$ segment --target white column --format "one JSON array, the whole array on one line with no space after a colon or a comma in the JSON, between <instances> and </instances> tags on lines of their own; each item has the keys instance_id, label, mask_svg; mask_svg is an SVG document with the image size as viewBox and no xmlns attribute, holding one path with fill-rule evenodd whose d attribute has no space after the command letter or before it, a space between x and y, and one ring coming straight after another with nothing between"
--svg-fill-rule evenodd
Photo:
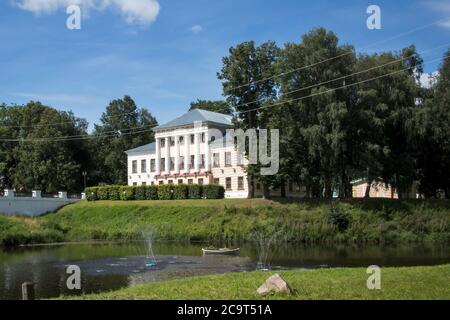
<instances>
[{"instance_id":1,"label":"white column","mask_svg":"<svg viewBox=\"0 0 450 320\"><path fill-rule=\"evenodd\" d=\"M184 165L184 169L185 173L187 173L189 172L190 160L190 135L185 135L184 138L184 159L185 157Z\"/></svg>"},{"instance_id":2,"label":"white column","mask_svg":"<svg viewBox=\"0 0 450 320\"><path fill-rule=\"evenodd\" d=\"M156 174L158 177L161 173L161 161L160 144L160 140L158 137L156 140L156 148L155 146L156 154L156 162L155 164Z\"/></svg>"},{"instance_id":3,"label":"white column","mask_svg":"<svg viewBox=\"0 0 450 320\"><path fill-rule=\"evenodd\" d=\"M179 145L179 136L175 136L175 174L179 174L180 170L179 167L180 163L180 159L179 152L180 154Z\"/></svg>"},{"instance_id":4,"label":"white column","mask_svg":"<svg viewBox=\"0 0 450 320\"><path fill-rule=\"evenodd\" d=\"M195 137L194 141L195 145L195 153L194 164L195 172L198 173L200 172L199 168L200 162L200 135L199 133L195 133Z\"/></svg>"},{"instance_id":5,"label":"white column","mask_svg":"<svg viewBox=\"0 0 450 320\"><path fill-rule=\"evenodd\" d=\"M209 137L209 133L207 130L205 133L205 171L208 172L210 171L210 154Z\"/></svg>"},{"instance_id":6,"label":"white column","mask_svg":"<svg viewBox=\"0 0 450 320\"><path fill-rule=\"evenodd\" d=\"M170 141L169 137L166 137L165 140L165 174L169 174L170 172Z\"/></svg>"}]
</instances>

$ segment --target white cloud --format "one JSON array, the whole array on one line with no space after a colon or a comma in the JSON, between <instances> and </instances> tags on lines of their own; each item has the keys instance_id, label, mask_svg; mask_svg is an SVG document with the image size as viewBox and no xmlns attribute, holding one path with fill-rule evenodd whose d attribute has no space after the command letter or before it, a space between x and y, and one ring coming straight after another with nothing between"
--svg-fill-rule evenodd
<instances>
[{"instance_id":1,"label":"white cloud","mask_svg":"<svg viewBox=\"0 0 450 320\"><path fill-rule=\"evenodd\" d=\"M420 82L422 86L422 87L429 88L435 83L436 79L439 75L439 71L436 71L432 73L423 73L420 78Z\"/></svg>"},{"instance_id":2,"label":"white cloud","mask_svg":"<svg viewBox=\"0 0 450 320\"><path fill-rule=\"evenodd\" d=\"M191 27L190 29L194 34L201 33L199 32L203 31L203 27L200 25L195 25Z\"/></svg>"},{"instance_id":3,"label":"white cloud","mask_svg":"<svg viewBox=\"0 0 450 320\"><path fill-rule=\"evenodd\" d=\"M82 9L84 16L91 10L97 10L101 11L110 8L119 12L125 18L128 23L149 24L156 20L160 10L160 6L158 0L12 0L14 5L23 10L31 12L38 15L43 14L50 14L60 10L64 10L71 5L79 5Z\"/></svg>"}]
</instances>

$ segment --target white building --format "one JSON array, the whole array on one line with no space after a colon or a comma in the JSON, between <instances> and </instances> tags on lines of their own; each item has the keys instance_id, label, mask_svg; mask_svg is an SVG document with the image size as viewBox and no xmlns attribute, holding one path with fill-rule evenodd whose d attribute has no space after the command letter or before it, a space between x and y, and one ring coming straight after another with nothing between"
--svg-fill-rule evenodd
<instances>
[{"instance_id":1,"label":"white building","mask_svg":"<svg viewBox=\"0 0 450 320\"><path fill-rule=\"evenodd\" d=\"M239 161L236 149L232 143L226 143L226 130L232 128L232 116L197 109L187 113L176 119L154 129L156 142L126 151L128 158L128 185L194 184L219 184L225 188L225 198L247 198L249 190L247 176L244 169L247 160Z\"/></svg>"}]
</instances>

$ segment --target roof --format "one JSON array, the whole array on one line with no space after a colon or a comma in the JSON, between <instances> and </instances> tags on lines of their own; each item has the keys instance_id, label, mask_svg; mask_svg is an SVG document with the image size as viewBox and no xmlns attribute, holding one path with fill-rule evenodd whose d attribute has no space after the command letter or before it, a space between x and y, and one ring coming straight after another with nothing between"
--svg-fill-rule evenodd
<instances>
[{"instance_id":1,"label":"roof","mask_svg":"<svg viewBox=\"0 0 450 320\"><path fill-rule=\"evenodd\" d=\"M125 151L126 154L134 154L147 153L151 153L155 152L156 147L156 143L152 143L132 149Z\"/></svg>"},{"instance_id":2,"label":"roof","mask_svg":"<svg viewBox=\"0 0 450 320\"><path fill-rule=\"evenodd\" d=\"M182 126L190 125L194 125L195 122L205 122L225 126L232 126L232 116L200 109L195 109L169 122L153 129L156 131L159 130L174 128Z\"/></svg>"}]
</instances>

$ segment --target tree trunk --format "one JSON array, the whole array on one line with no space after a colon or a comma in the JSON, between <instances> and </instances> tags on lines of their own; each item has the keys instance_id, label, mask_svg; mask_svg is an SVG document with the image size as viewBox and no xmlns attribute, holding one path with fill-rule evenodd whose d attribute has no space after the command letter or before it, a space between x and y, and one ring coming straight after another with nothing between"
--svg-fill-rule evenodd
<instances>
[{"instance_id":1,"label":"tree trunk","mask_svg":"<svg viewBox=\"0 0 450 320\"><path fill-rule=\"evenodd\" d=\"M281 196L282 198L286 198L286 187L284 179L281 182Z\"/></svg>"},{"instance_id":2,"label":"tree trunk","mask_svg":"<svg viewBox=\"0 0 450 320\"><path fill-rule=\"evenodd\" d=\"M265 199L269 199L270 197L270 192L269 187L265 184L263 184L263 196Z\"/></svg>"},{"instance_id":3,"label":"tree trunk","mask_svg":"<svg viewBox=\"0 0 450 320\"><path fill-rule=\"evenodd\" d=\"M248 197L249 199L253 199L255 197L254 186L254 182L253 175L249 174L248 177L248 189L249 187Z\"/></svg>"},{"instance_id":4,"label":"tree trunk","mask_svg":"<svg viewBox=\"0 0 450 320\"><path fill-rule=\"evenodd\" d=\"M370 192L372 183L370 180L370 183L368 179L367 182L367 184L364 197L365 198L367 199L370 198Z\"/></svg>"}]
</instances>

